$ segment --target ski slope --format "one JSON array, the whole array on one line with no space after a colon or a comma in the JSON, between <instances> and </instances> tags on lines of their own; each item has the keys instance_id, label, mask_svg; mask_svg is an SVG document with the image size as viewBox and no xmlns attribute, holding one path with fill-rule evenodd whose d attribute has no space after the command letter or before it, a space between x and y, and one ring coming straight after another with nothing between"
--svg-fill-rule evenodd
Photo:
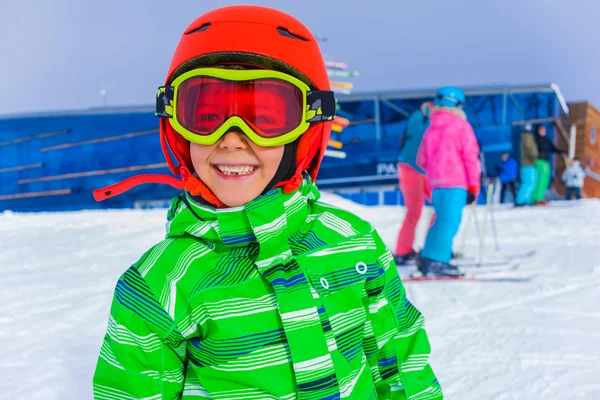
<instances>
[{"instance_id":1,"label":"ski slope","mask_svg":"<svg viewBox=\"0 0 600 400\"><path fill-rule=\"evenodd\" d=\"M552 203L548 207L532 209L496 208L494 214L502 254L515 253L536 249L535 256L521 260L520 269L537 276L529 282L414 282L406 284L409 297L425 315L432 346L431 363L443 387L447 399L507 400L512 399L600 399L600 201L587 200L573 203ZM0 213L0 390L0 399L92 399L91 380L106 324L113 289L118 276L150 246L164 236L165 210L119 210L32 214ZM389 246L393 247L404 210L398 207L367 208L329 194L323 194L324 201L349 209L373 223ZM476 256L480 248L475 231L471 225L466 242L466 255ZM431 213L426 209L418 227L419 243L423 242ZM491 230L488 224L487 255L496 257ZM480 227L485 209L480 207L477 211Z\"/></svg>"}]
</instances>

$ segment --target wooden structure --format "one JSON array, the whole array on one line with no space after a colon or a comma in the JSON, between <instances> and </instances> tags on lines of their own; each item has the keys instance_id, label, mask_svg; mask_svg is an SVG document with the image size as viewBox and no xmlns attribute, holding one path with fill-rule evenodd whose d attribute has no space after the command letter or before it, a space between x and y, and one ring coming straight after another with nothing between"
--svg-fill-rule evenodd
<instances>
[{"instance_id":1,"label":"wooden structure","mask_svg":"<svg viewBox=\"0 0 600 400\"><path fill-rule=\"evenodd\" d=\"M578 103L569 103L571 121L574 125L576 129L574 140L574 150L573 155L579 159L586 170L586 177L583 190L583 196L590 198L600 198L600 111L588 102L580 102ZM560 178L564 169L563 164L557 162L557 168L556 172L559 179L556 179L555 190L562 195L565 193L565 187ZM570 148L564 137L559 136L556 142L557 146L561 148Z\"/></svg>"}]
</instances>

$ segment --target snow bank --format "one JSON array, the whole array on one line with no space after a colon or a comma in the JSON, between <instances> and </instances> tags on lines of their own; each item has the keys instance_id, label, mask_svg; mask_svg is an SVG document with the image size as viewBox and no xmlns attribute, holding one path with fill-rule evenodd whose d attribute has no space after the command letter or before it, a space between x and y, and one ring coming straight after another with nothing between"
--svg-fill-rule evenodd
<instances>
[{"instance_id":1,"label":"snow bank","mask_svg":"<svg viewBox=\"0 0 600 400\"><path fill-rule=\"evenodd\" d=\"M494 214L502 253L513 253L536 249L536 256L521 261L521 269L536 274L536 279L525 283L480 283L470 282L406 284L409 297L425 315L432 346L431 363L449 399L600 399L600 313L597 306L600 302L600 201L588 201L552 204L548 207L532 209L495 209ZM118 276L148 248L164 236L165 210L119 210L32 214L0 213L0 267L2 287L0 296L0 399L91 399L91 380L107 320L112 292ZM393 246L403 213L400 207L367 208L330 194L324 194L322 201L350 210L373 223L389 246ZM480 247L472 225L466 241L466 255L476 255ZM431 215L428 208L420 221L418 241L422 243ZM491 257L495 254L491 235L486 247ZM486 210L477 208L480 226Z\"/></svg>"}]
</instances>

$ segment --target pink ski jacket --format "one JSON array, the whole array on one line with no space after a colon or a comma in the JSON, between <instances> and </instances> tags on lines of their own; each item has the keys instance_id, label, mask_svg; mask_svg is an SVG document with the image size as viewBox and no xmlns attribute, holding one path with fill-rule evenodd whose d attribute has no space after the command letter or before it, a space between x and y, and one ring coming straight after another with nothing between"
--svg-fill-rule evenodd
<instances>
[{"instance_id":1,"label":"pink ski jacket","mask_svg":"<svg viewBox=\"0 0 600 400\"><path fill-rule=\"evenodd\" d=\"M460 187L466 189L480 187L480 178L479 147L473 129L467 120L464 111L458 108L434 107L430 119L431 123L423 137L417 157L417 164L426 172L428 187L431 191L436 188L455 188Z\"/></svg>"}]
</instances>

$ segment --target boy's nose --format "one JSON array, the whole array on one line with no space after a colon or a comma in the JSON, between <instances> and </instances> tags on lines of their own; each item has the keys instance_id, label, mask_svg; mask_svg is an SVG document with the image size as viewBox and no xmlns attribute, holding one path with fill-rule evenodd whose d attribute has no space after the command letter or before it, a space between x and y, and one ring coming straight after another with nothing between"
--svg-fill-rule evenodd
<instances>
[{"instance_id":1,"label":"boy's nose","mask_svg":"<svg viewBox=\"0 0 600 400\"><path fill-rule=\"evenodd\" d=\"M224 134L220 140L219 147L224 150L234 151L235 150L243 150L247 148L247 141L248 139L244 133L240 131L236 130L231 130Z\"/></svg>"}]
</instances>

